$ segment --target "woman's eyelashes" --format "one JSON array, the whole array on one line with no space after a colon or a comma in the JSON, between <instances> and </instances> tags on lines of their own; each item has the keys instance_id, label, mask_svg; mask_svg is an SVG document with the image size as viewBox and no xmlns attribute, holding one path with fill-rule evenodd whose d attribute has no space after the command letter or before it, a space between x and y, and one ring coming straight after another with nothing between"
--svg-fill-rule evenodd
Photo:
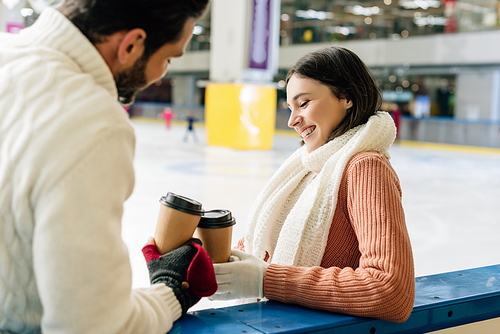
<instances>
[{"instance_id":1,"label":"woman's eyelashes","mask_svg":"<svg viewBox=\"0 0 500 334\"><path fill-rule=\"evenodd\" d=\"M299 108L304 108L309 102L309 100L307 101L302 102L299 106L301 107Z\"/></svg>"}]
</instances>

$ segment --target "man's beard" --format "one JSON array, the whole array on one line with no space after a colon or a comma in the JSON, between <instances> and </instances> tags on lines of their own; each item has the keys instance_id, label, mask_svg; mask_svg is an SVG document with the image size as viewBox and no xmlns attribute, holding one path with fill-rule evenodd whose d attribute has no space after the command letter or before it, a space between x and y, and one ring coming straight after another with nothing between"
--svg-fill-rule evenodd
<instances>
[{"instance_id":1,"label":"man's beard","mask_svg":"<svg viewBox=\"0 0 500 334\"><path fill-rule=\"evenodd\" d=\"M149 57L141 56L132 66L132 67L122 72L118 73L115 77L115 81L118 92L118 97L119 101L123 104L130 104L134 101L136 96L138 92L147 87L147 81L145 73L146 67Z\"/></svg>"}]
</instances>

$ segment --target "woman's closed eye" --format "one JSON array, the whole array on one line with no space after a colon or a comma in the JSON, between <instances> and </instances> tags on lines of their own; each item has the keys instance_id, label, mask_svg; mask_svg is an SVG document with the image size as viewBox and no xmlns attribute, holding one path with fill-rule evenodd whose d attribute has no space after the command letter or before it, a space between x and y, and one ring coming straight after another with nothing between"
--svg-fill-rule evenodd
<instances>
[{"instance_id":1,"label":"woman's closed eye","mask_svg":"<svg viewBox=\"0 0 500 334\"><path fill-rule=\"evenodd\" d=\"M299 108L301 108L305 107L309 102L309 100L307 101L302 102L299 106L301 107Z\"/></svg>"}]
</instances>

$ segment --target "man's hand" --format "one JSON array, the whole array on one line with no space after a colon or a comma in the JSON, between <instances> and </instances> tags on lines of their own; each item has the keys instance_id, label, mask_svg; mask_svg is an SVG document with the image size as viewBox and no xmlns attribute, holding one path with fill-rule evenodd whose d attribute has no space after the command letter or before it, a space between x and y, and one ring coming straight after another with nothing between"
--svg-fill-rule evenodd
<instances>
[{"instance_id":1,"label":"man's hand","mask_svg":"<svg viewBox=\"0 0 500 334\"><path fill-rule=\"evenodd\" d=\"M146 260L150 276L150 284L163 283L172 289L178 300L182 308L182 314L185 314L189 308L196 304L203 297L207 297L213 295L217 289L217 285L212 262L208 254L201 246L201 241L198 239L191 239L183 245L176 249L164 255L160 255L153 238L150 238L142 250L144 256Z\"/></svg>"}]
</instances>

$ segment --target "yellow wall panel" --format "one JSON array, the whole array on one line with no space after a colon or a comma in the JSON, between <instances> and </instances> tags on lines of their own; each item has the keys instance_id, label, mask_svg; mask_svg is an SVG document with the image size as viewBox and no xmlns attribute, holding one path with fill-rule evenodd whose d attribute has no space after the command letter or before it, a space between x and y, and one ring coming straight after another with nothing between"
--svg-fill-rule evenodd
<instances>
[{"instance_id":1,"label":"yellow wall panel","mask_svg":"<svg viewBox=\"0 0 500 334\"><path fill-rule=\"evenodd\" d=\"M243 84L214 84L207 85L205 101L205 123L207 134L207 145L228 147L236 149L253 149L266 150L271 149L275 128L277 95L276 88L269 85Z\"/></svg>"}]
</instances>

